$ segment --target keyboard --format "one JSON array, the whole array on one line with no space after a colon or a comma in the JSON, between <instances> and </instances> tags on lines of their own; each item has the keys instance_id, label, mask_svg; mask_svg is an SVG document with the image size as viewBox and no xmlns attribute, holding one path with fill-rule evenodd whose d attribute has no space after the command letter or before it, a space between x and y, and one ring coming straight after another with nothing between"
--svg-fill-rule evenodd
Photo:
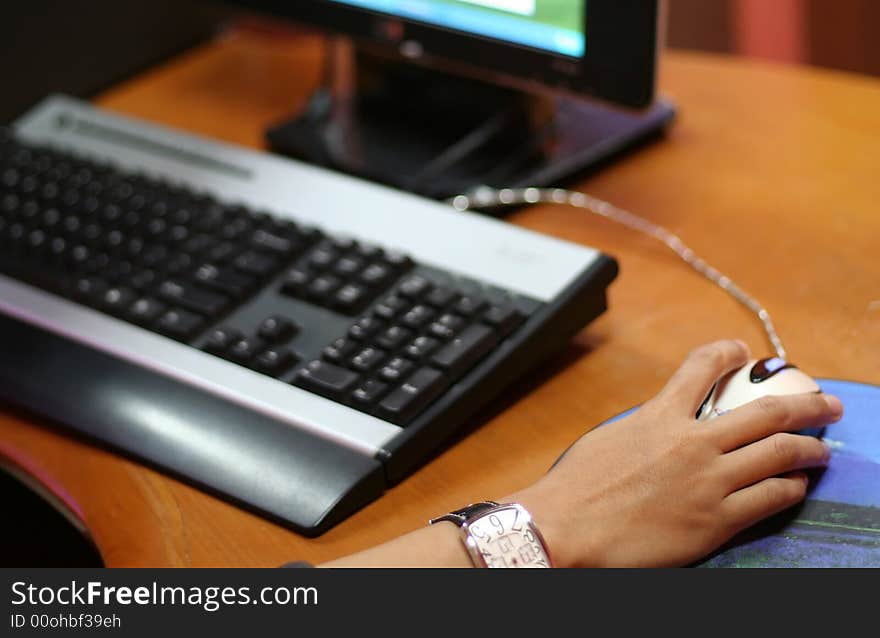
<instances>
[{"instance_id":1,"label":"keyboard","mask_svg":"<svg viewBox=\"0 0 880 638\"><path fill-rule=\"evenodd\" d=\"M312 536L337 524L427 461L480 407L606 309L606 289L617 273L614 260L598 252L320 169L103 112L60 95L48 99L0 135L0 393L6 402L25 408Z\"/></svg>"}]
</instances>

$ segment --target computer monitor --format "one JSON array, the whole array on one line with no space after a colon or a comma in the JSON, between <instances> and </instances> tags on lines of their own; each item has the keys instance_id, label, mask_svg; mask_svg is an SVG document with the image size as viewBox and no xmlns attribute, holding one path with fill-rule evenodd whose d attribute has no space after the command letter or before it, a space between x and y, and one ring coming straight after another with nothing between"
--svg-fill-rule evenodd
<instances>
[{"instance_id":1,"label":"computer monitor","mask_svg":"<svg viewBox=\"0 0 880 638\"><path fill-rule=\"evenodd\" d=\"M255 0L247 3L269 12L352 35L361 43L396 51L407 58L487 75L491 73L500 80L566 89L632 107L648 107L654 98L658 45L661 39L662 0Z\"/></svg>"},{"instance_id":2,"label":"computer monitor","mask_svg":"<svg viewBox=\"0 0 880 638\"><path fill-rule=\"evenodd\" d=\"M250 0L239 4L345 36L355 43L357 74L371 79L347 94L356 96L353 106L339 109L330 90L320 93L304 115L273 128L267 137L275 150L441 199L484 184L495 186L547 185L561 182L662 131L674 115L670 104L655 101L655 84L664 2L657 0ZM341 112L351 119L340 123Z\"/></svg>"}]
</instances>

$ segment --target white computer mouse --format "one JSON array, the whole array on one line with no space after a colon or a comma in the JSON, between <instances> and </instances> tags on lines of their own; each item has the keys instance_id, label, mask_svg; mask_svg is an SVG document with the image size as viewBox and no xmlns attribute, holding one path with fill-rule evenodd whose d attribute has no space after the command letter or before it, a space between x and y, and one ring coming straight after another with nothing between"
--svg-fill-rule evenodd
<instances>
[{"instance_id":1,"label":"white computer mouse","mask_svg":"<svg viewBox=\"0 0 880 638\"><path fill-rule=\"evenodd\" d=\"M776 357L759 360L753 360L741 368L728 374L717 383L704 402L697 414L697 419L707 421L761 397L769 395L787 395L822 391L814 379L783 359ZM822 428L801 431L801 433L816 436L821 433Z\"/></svg>"}]
</instances>

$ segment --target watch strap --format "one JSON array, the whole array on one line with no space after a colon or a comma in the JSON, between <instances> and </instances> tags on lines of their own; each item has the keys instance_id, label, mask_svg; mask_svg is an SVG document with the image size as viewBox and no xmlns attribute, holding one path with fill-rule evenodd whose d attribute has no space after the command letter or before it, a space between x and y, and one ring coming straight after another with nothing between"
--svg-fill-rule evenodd
<instances>
[{"instance_id":1,"label":"watch strap","mask_svg":"<svg viewBox=\"0 0 880 638\"><path fill-rule=\"evenodd\" d=\"M499 506L499 503L491 501L483 501L474 503L436 518L429 521L431 525L444 521L452 522L460 527L469 520L476 517L489 510Z\"/></svg>"}]
</instances>

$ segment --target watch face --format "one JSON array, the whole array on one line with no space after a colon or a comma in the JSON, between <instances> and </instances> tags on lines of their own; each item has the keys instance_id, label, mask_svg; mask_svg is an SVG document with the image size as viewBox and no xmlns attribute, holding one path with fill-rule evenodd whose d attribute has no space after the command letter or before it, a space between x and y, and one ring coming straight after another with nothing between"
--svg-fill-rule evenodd
<instances>
[{"instance_id":1,"label":"watch face","mask_svg":"<svg viewBox=\"0 0 880 638\"><path fill-rule=\"evenodd\" d=\"M488 568L550 568L550 561L544 550L542 541L537 531L531 524L530 517L524 509L515 506L511 506L488 513L468 524L467 529L469 533L467 542L472 552L480 556Z\"/></svg>"}]
</instances>

